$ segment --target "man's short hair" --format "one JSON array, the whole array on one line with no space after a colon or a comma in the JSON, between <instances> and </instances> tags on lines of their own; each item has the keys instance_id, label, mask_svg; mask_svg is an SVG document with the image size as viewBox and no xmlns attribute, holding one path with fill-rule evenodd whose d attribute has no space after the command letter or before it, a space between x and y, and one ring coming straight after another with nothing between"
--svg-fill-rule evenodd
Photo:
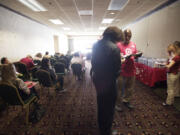
<instances>
[{"instance_id":1,"label":"man's short hair","mask_svg":"<svg viewBox=\"0 0 180 135\"><path fill-rule=\"evenodd\" d=\"M113 26L109 26L111 27L106 28L104 32L103 33L103 39L109 39L113 42L117 42L124 41L124 35L122 30L117 27Z\"/></svg>"},{"instance_id":2,"label":"man's short hair","mask_svg":"<svg viewBox=\"0 0 180 135\"><path fill-rule=\"evenodd\" d=\"M50 52L45 52L46 55L50 54L48 53Z\"/></svg>"},{"instance_id":3,"label":"man's short hair","mask_svg":"<svg viewBox=\"0 0 180 135\"><path fill-rule=\"evenodd\" d=\"M6 57L2 57L4 58L1 58L1 64L5 64L5 62L7 58Z\"/></svg>"}]
</instances>

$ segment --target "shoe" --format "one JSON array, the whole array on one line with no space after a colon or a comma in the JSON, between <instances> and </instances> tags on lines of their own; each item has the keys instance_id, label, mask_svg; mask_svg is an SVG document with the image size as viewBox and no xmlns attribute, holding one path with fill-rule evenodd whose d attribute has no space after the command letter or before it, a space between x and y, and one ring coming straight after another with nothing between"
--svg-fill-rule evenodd
<instances>
[{"instance_id":1,"label":"shoe","mask_svg":"<svg viewBox=\"0 0 180 135\"><path fill-rule=\"evenodd\" d=\"M111 133L111 135L118 135L118 131L117 130L113 130Z\"/></svg>"},{"instance_id":2,"label":"shoe","mask_svg":"<svg viewBox=\"0 0 180 135\"><path fill-rule=\"evenodd\" d=\"M62 88L62 89L59 90L59 92L66 92L67 90Z\"/></svg>"},{"instance_id":3,"label":"shoe","mask_svg":"<svg viewBox=\"0 0 180 135\"><path fill-rule=\"evenodd\" d=\"M134 109L134 107L131 103L130 105L130 102L123 102L124 105L130 109Z\"/></svg>"},{"instance_id":4,"label":"shoe","mask_svg":"<svg viewBox=\"0 0 180 135\"><path fill-rule=\"evenodd\" d=\"M162 104L164 106L170 106L170 105L165 103L164 101Z\"/></svg>"},{"instance_id":5,"label":"shoe","mask_svg":"<svg viewBox=\"0 0 180 135\"><path fill-rule=\"evenodd\" d=\"M116 105L115 108L116 111L121 112L123 111L122 108Z\"/></svg>"}]
</instances>

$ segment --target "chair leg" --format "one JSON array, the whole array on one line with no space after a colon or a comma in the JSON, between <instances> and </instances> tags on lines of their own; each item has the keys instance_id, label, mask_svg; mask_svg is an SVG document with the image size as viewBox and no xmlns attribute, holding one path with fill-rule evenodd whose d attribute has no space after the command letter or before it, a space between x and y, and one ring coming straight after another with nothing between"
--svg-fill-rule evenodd
<instances>
[{"instance_id":1,"label":"chair leg","mask_svg":"<svg viewBox=\"0 0 180 135\"><path fill-rule=\"evenodd\" d=\"M29 122L29 110L30 106L29 104L26 108L26 122L25 120L26 124L27 126Z\"/></svg>"}]
</instances>

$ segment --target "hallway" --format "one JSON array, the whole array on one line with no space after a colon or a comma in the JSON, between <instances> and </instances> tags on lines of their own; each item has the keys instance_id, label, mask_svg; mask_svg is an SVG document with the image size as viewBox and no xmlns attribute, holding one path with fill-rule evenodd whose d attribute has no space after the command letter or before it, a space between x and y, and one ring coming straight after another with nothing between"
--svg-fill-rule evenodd
<instances>
[{"instance_id":1,"label":"hallway","mask_svg":"<svg viewBox=\"0 0 180 135\"><path fill-rule=\"evenodd\" d=\"M56 97L49 101L48 102L45 96L41 99L43 104L46 108L46 112L45 115L38 123L30 125L29 127L23 126L24 118L24 110L22 114L21 107L9 108L9 113L6 117L4 113L0 116L0 135L24 135L25 133L29 135L37 135L38 132L43 132L43 135L98 135L97 117L96 102L96 92L90 78L89 73L89 69L87 69L85 75L84 81L77 81L73 78L71 73L66 75L65 82L65 87L67 90L67 92L57 94ZM113 125L113 129L116 129L119 133L119 135L180 135L180 113L173 108L166 108L161 105L163 100L156 96L151 90L151 89L136 81L135 92L133 96L133 102L132 104L136 107L135 110L131 111L124 107L124 111L121 113L116 112L115 115ZM7 119L11 119L8 124Z\"/></svg>"}]
</instances>

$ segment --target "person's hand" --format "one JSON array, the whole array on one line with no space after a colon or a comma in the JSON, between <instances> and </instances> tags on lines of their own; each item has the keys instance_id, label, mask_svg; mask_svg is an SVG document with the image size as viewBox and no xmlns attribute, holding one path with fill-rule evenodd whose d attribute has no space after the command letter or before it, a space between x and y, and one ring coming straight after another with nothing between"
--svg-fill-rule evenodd
<instances>
[{"instance_id":1,"label":"person's hand","mask_svg":"<svg viewBox=\"0 0 180 135\"><path fill-rule=\"evenodd\" d=\"M130 59L132 55L133 54L129 55L124 58L129 59Z\"/></svg>"}]
</instances>

